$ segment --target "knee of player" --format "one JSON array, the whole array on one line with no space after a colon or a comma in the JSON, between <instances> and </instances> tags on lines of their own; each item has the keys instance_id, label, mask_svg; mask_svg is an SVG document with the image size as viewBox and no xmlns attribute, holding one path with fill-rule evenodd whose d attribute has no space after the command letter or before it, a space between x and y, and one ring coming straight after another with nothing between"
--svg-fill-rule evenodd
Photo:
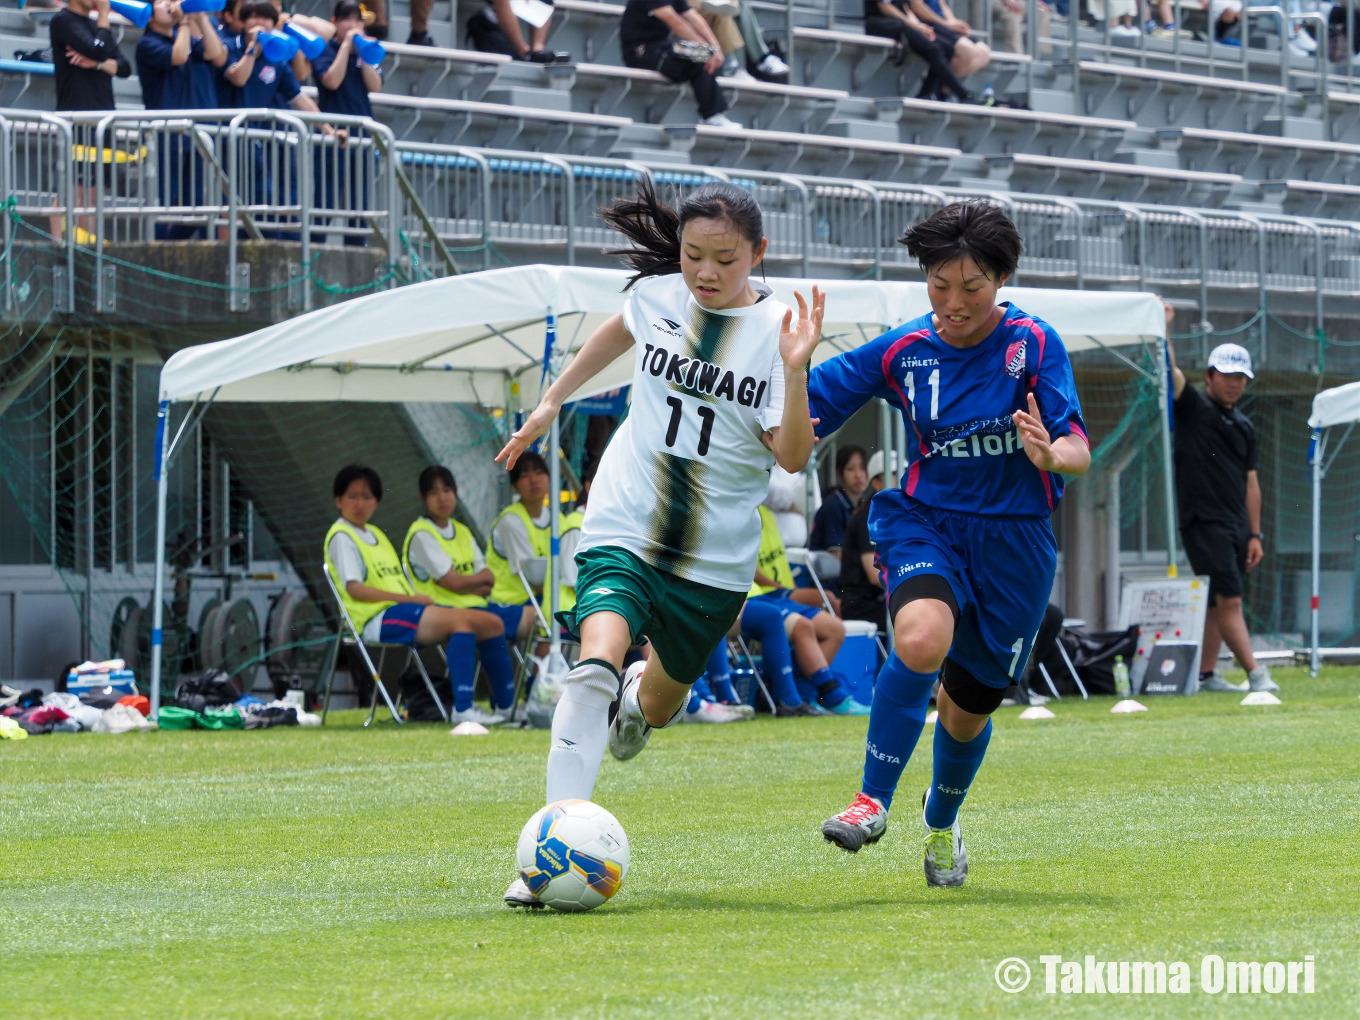
<instances>
[{"instance_id":1,"label":"knee of player","mask_svg":"<svg viewBox=\"0 0 1360 1020\"><path fill-rule=\"evenodd\" d=\"M894 649L899 660L910 670L920 673L933 673L941 667L949 649L949 640L946 636L933 633L923 628L899 628L895 635Z\"/></svg>"},{"instance_id":2,"label":"knee of player","mask_svg":"<svg viewBox=\"0 0 1360 1020\"><path fill-rule=\"evenodd\" d=\"M815 620L820 627L825 638L843 638L845 634L844 623L838 618L824 610Z\"/></svg>"},{"instance_id":3,"label":"knee of player","mask_svg":"<svg viewBox=\"0 0 1360 1020\"><path fill-rule=\"evenodd\" d=\"M791 615L788 633L791 640L816 640L816 629L812 621L805 617Z\"/></svg>"}]
</instances>

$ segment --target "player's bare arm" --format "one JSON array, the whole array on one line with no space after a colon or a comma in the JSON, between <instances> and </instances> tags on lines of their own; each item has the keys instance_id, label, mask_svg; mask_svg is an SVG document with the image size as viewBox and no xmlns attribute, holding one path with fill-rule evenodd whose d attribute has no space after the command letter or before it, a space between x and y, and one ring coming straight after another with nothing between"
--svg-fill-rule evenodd
<instances>
[{"instance_id":1,"label":"player's bare arm","mask_svg":"<svg viewBox=\"0 0 1360 1020\"><path fill-rule=\"evenodd\" d=\"M1027 394L1029 411L1015 411L1012 418L1017 427L1027 455L1031 461L1039 470L1053 472L1069 476L1077 476L1085 473L1090 465L1090 450L1082 439L1072 434L1052 439L1042 420L1035 396L1032 392Z\"/></svg>"},{"instance_id":2,"label":"player's bare arm","mask_svg":"<svg viewBox=\"0 0 1360 1020\"><path fill-rule=\"evenodd\" d=\"M621 313L612 316L597 328L563 372L542 396L539 403L520 429L516 431L496 458L497 462L505 461L508 468L513 467L521 453L538 438L547 433L564 400L634 345L634 340L624 324L623 317ZM806 393L804 388L804 412L806 416Z\"/></svg>"},{"instance_id":3,"label":"player's bare arm","mask_svg":"<svg viewBox=\"0 0 1360 1020\"><path fill-rule=\"evenodd\" d=\"M773 454L780 467L791 473L802 472L808 461L815 441L814 424L809 412L807 389L807 365L820 338L825 308L825 295L814 285L811 310L801 292L795 292L798 308L798 318L794 322L792 309L785 313L780 334L780 351L784 366L785 396L781 424L762 436L762 441Z\"/></svg>"}]
</instances>

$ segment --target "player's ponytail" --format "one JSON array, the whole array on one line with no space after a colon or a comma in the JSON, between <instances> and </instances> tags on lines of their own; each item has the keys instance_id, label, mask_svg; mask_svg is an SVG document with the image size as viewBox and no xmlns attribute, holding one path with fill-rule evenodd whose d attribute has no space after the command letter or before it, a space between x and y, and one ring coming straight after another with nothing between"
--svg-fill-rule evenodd
<instances>
[{"instance_id":1,"label":"player's ponytail","mask_svg":"<svg viewBox=\"0 0 1360 1020\"><path fill-rule=\"evenodd\" d=\"M763 219L759 205L750 193L735 185L723 182L703 185L692 193L674 210L659 199L650 180L644 179L639 182L635 198L619 200L599 211L605 223L621 233L632 243L633 247L609 250L604 254L621 256L634 272L625 289L646 277L680 273L681 235L686 223L694 219L726 219L752 246L758 246L763 237Z\"/></svg>"}]
</instances>

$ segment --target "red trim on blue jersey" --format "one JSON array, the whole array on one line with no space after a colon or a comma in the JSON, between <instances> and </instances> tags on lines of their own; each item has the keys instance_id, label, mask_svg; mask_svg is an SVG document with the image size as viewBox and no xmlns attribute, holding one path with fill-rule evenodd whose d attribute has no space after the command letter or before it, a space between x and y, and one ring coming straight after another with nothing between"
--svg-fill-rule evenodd
<instances>
[{"instance_id":1,"label":"red trim on blue jersey","mask_svg":"<svg viewBox=\"0 0 1360 1020\"><path fill-rule=\"evenodd\" d=\"M1070 419L1068 423L1070 432L1077 435L1090 449L1090 441L1088 436L1077 422Z\"/></svg>"}]
</instances>

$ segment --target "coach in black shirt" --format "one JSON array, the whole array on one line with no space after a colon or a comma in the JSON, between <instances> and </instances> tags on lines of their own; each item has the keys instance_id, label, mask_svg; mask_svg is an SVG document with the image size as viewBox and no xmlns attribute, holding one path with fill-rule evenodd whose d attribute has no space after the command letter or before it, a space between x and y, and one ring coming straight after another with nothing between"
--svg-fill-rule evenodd
<instances>
[{"instance_id":1,"label":"coach in black shirt","mask_svg":"<svg viewBox=\"0 0 1360 1020\"><path fill-rule=\"evenodd\" d=\"M1249 352L1237 344L1221 344L1210 353L1203 392L1189 385L1172 354L1175 430L1175 475L1182 539L1193 570L1210 578L1210 605L1206 617L1200 680L1202 689L1228 691L1278 691L1266 667L1256 662L1242 608L1246 574L1263 559L1257 437L1253 424L1235 407L1253 374ZM1249 675L1249 684L1239 687L1224 680L1215 669L1220 647L1224 640Z\"/></svg>"},{"instance_id":2,"label":"coach in black shirt","mask_svg":"<svg viewBox=\"0 0 1360 1020\"><path fill-rule=\"evenodd\" d=\"M109 25L109 0L69 0L66 8L55 15L50 22L50 36L56 88L56 111L114 110L112 80L114 76L125 78L131 74L130 65L118 46ZM97 20L91 21L89 15L92 10L97 12Z\"/></svg>"}]
</instances>

